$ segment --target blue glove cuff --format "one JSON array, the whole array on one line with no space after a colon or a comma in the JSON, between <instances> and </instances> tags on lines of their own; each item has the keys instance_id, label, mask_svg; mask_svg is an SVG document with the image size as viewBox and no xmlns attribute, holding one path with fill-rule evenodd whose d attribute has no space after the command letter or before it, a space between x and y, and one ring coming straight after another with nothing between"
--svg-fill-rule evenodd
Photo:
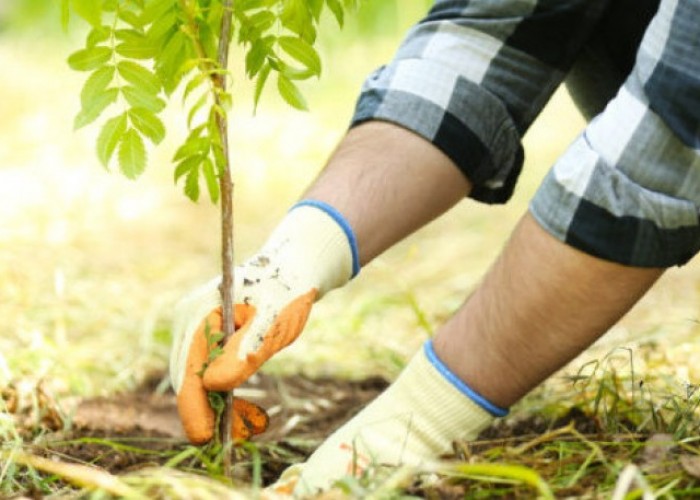
<instances>
[{"instance_id":1,"label":"blue glove cuff","mask_svg":"<svg viewBox=\"0 0 700 500\"><path fill-rule=\"evenodd\" d=\"M463 394L469 398L483 409L496 417L503 417L508 414L508 410L495 405L471 388L463 381L454 374L437 356L433 347L432 340L428 339L424 344L424 351L426 356L430 362L438 371L441 375Z\"/></svg>"},{"instance_id":2,"label":"blue glove cuff","mask_svg":"<svg viewBox=\"0 0 700 500\"><path fill-rule=\"evenodd\" d=\"M295 204L290 210L302 206L310 206L321 210L331 217L342 229L347 239L351 250L352 260L352 274L351 279L355 277L360 271L359 253L356 238L350 225L340 212L330 205L321 201L309 199L305 199Z\"/></svg>"}]
</instances>

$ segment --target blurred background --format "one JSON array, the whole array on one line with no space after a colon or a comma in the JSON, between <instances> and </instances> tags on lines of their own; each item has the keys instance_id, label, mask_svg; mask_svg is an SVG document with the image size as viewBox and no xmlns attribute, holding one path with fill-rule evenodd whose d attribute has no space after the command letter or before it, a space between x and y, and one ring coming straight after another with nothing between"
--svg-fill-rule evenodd
<instances>
[{"instance_id":1,"label":"blurred background","mask_svg":"<svg viewBox=\"0 0 700 500\"><path fill-rule=\"evenodd\" d=\"M59 395L101 395L132 388L149 372L166 370L172 309L178 297L219 272L219 213L206 199L194 205L173 182L171 156L185 135L184 113L176 98L164 113L169 135L158 148L149 150L149 170L135 183L102 168L95 154L96 125L73 132L73 118L79 109L79 93L85 75L71 71L64 60L79 47L84 34L76 22L65 33L61 28L57 0L3 0L0 4L0 240L0 384L41 381ZM552 162L585 125L563 89L558 93L525 138L527 165L511 204L488 208L467 200L372 263L348 287L332 293L314 308L310 323L300 340L265 366L269 372L323 374L357 378L374 373L392 377L430 333L459 306L493 260ZM253 116L251 84L241 75L237 47L232 53L235 98L230 137L235 174L236 259L240 261L259 246L274 225L316 175L347 127L360 84L368 73L391 57L405 30L421 17L431 2L424 0L367 0L342 30L327 18L319 45L324 66L322 79L303 85L311 110L307 114L290 109L270 90ZM636 369L652 368L683 384L698 379L700 366L696 344L700 269L696 260L682 270L671 270L625 319L567 370L571 371L619 346L631 346L645 352Z\"/></svg>"}]
</instances>

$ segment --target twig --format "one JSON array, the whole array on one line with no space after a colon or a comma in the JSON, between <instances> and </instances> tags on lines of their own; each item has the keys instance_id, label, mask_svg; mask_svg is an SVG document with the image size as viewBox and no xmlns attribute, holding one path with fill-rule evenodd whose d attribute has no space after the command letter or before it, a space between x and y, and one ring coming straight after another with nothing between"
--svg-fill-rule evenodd
<instances>
[{"instance_id":1,"label":"twig","mask_svg":"<svg viewBox=\"0 0 700 500\"><path fill-rule=\"evenodd\" d=\"M228 142L228 121L226 116L222 111L221 95L226 92L226 73L216 74L215 85L222 94L215 93L216 103L219 107L216 120L221 142L224 167L220 175L221 207L221 232L222 281L220 288L222 299L222 311L223 322L222 327L224 344L234 333L234 303L233 299L234 283L233 214L233 187L232 172ZM233 391L226 393L224 410L220 422L220 435L222 440L224 473L229 479L233 479L233 470L231 428L232 419L234 415L232 410L233 400ZM224 0L223 5L224 10L222 17L217 55L217 61L220 68L226 70L228 63L228 56L231 37L232 9L233 0Z\"/></svg>"}]
</instances>

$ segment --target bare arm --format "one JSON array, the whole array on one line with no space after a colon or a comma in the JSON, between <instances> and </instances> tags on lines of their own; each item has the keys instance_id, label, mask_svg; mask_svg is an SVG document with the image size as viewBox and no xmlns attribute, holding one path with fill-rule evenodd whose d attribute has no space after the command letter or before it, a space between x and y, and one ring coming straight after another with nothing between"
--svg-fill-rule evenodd
<instances>
[{"instance_id":1,"label":"bare arm","mask_svg":"<svg viewBox=\"0 0 700 500\"><path fill-rule=\"evenodd\" d=\"M353 229L358 242L361 265L366 264L394 244L448 210L469 193L472 186L447 156L425 139L401 127L386 122L372 121L351 129L333 154L326 167L303 197L327 202L342 213Z\"/></svg>"}]
</instances>

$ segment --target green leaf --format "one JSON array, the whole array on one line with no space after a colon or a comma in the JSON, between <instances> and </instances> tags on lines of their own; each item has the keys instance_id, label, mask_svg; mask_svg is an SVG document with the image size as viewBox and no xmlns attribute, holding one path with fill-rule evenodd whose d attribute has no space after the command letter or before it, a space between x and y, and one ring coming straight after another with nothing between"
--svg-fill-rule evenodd
<instances>
[{"instance_id":1,"label":"green leaf","mask_svg":"<svg viewBox=\"0 0 700 500\"><path fill-rule=\"evenodd\" d=\"M263 33L273 27L277 21L277 16L272 12L268 10L260 11L250 16L243 14L239 16L238 21L240 25L238 36L239 43L243 44L248 42L252 42L262 37Z\"/></svg>"},{"instance_id":2,"label":"green leaf","mask_svg":"<svg viewBox=\"0 0 700 500\"><path fill-rule=\"evenodd\" d=\"M188 127L191 127L193 121L197 114L204 106L207 103L209 94L204 92L198 99L192 107L188 113L187 119L187 123Z\"/></svg>"},{"instance_id":3,"label":"green leaf","mask_svg":"<svg viewBox=\"0 0 700 500\"><path fill-rule=\"evenodd\" d=\"M212 203L217 204L220 196L220 188L218 176L213 164L210 158L206 157L202 164L202 171Z\"/></svg>"},{"instance_id":4,"label":"green leaf","mask_svg":"<svg viewBox=\"0 0 700 500\"><path fill-rule=\"evenodd\" d=\"M121 77L123 77L126 81L150 94L157 95L161 89L161 83L158 77L148 69L141 65L132 61L124 60L117 63L117 69Z\"/></svg>"},{"instance_id":5,"label":"green leaf","mask_svg":"<svg viewBox=\"0 0 700 500\"><path fill-rule=\"evenodd\" d=\"M323 9L324 4L324 0L307 0L308 5L313 17L315 22L317 23L320 21L320 17Z\"/></svg>"},{"instance_id":6,"label":"green leaf","mask_svg":"<svg viewBox=\"0 0 700 500\"><path fill-rule=\"evenodd\" d=\"M158 53L157 46L151 43L143 32L133 29L121 29L114 32L117 39L123 43L118 44L115 49L118 54L131 59L149 59L154 57Z\"/></svg>"},{"instance_id":7,"label":"green leaf","mask_svg":"<svg viewBox=\"0 0 700 500\"><path fill-rule=\"evenodd\" d=\"M257 9L265 7L269 7L276 3L279 0L240 0L233 5L238 10L243 11Z\"/></svg>"},{"instance_id":8,"label":"green leaf","mask_svg":"<svg viewBox=\"0 0 700 500\"><path fill-rule=\"evenodd\" d=\"M277 37L271 35L264 38L258 39L252 42L251 46L246 55L245 63L246 73L249 78L254 77L259 72L271 51L272 46L276 38Z\"/></svg>"},{"instance_id":9,"label":"green leaf","mask_svg":"<svg viewBox=\"0 0 700 500\"><path fill-rule=\"evenodd\" d=\"M70 19L70 0L61 0L61 24L64 31L67 31Z\"/></svg>"},{"instance_id":10,"label":"green leaf","mask_svg":"<svg viewBox=\"0 0 700 500\"><path fill-rule=\"evenodd\" d=\"M197 88L201 85L209 80L209 74L202 72L198 72L189 80L183 92L183 102L186 101L190 94Z\"/></svg>"},{"instance_id":11,"label":"green leaf","mask_svg":"<svg viewBox=\"0 0 700 500\"><path fill-rule=\"evenodd\" d=\"M114 88L110 88L92 98L90 102L90 106L82 108L75 118L74 123L74 129L79 129L92 122L97 119L108 106L116 101L118 94L118 89Z\"/></svg>"},{"instance_id":12,"label":"green leaf","mask_svg":"<svg viewBox=\"0 0 700 500\"><path fill-rule=\"evenodd\" d=\"M208 154L210 146L210 140L206 137L199 137L191 135L178 149L173 157L173 161L176 162L192 156L205 156Z\"/></svg>"},{"instance_id":13,"label":"green leaf","mask_svg":"<svg viewBox=\"0 0 700 500\"><path fill-rule=\"evenodd\" d=\"M177 86L181 78L182 74L180 70L184 63L189 59L190 55L187 36L180 31L176 31L170 38L162 49L158 54L156 60L156 71L163 83L166 93L170 94Z\"/></svg>"},{"instance_id":14,"label":"green leaf","mask_svg":"<svg viewBox=\"0 0 700 500\"><path fill-rule=\"evenodd\" d=\"M146 153L144 144L142 138L135 129L128 129L122 136L119 146L119 150L118 157L120 169L125 176L130 179L136 179L145 170L146 162Z\"/></svg>"},{"instance_id":15,"label":"green leaf","mask_svg":"<svg viewBox=\"0 0 700 500\"><path fill-rule=\"evenodd\" d=\"M218 47L218 39L208 24L199 22L198 26L197 37L198 42L203 49L207 58L216 59Z\"/></svg>"},{"instance_id":16,"label":"green leaf","mask_svg":"<svg viewBox=\"0 0 700 500\"><path fill-rule=\"evenodd\" d=\"M108 61L112 55L111 49L107 47L100 47L98 46L79 50L71 54L68 58L68 63L71 68L77 71L88 71L96 69Z\"/></svg>"},{"instance_id":17,"label":"green leaf","mask_svg":"<svg viewBox=\"0 0 700 500\"><path fill-rule=\"evenodd\" d=\"M223 171L225 167L227 160L224 154L222 147L219 145L214 145L212 148L212 155L215 161L215 164L219 171Z\"/></svg>"},{"instance_id":18,"label":"green leaf","mask_svg":"<svg viewBox=\"0 0 700 500\"><path fill-rule=\"evenodd\" d=\"M152 0L147 2L141 14L141 21L142 25L149 25L169 12L174 8L176 0Z\"/></svg>"},{"instance_id":19,"label":"green leaf","mask_svg":"<svg viewBox=\"0 0 700 500\"><path fill-rule=\"evenodd\" d=\"M283 99L290 105L295 108L304 111L308 110L308 106L304 97L296 85L288 78L283 74L278 74L278 90Z\"/></svg>"},{"instance_id":20,"label":"green leaf","mask_svg":"<svg viewBox=\"0 0 700 500\"><path fill-rule=\"evenodd\" d=\"M152 112L144 108L131 108L128 112L131 122L134 126L139 131L145 136L149 138L154 144L158 144L164 139L166 132L165 128L161 120Z\"/></svg>"},{"instance_id":21,"label":"green leaf","mask_svg":"<svg viewBox=\"0 0 700 500\"><path fill-rule=\"evenodd\" d=\"M119 11L118 17L127 24L135 28L141 29L143 26L141 16L132 10L121 8Z\"/></svg>"},{"instance_id":22,"label":"green leaf","mask_svg":"<svg viewBox=\"0 0 700 500\"><path fill-rule=\"evenodd\" d=\"M212 2L209 6L209 10L206 16L206 25L219 28L224 14L224 9L223 2L218 1L216 2Z\"/></svg>"},{"instance_id":23,"label":"green leaf","mask_svg":"<svg viewBox=\"0 0 700 500\"><path fill-rule=\"evenodd\" d=\"M310 43L314 43L316 36L316 32L311 12L305 0L286 0L279 17L280 21L284 27L301 37Z\"/></svg>"},{"instance_id":24,"label":"green leaf","mask_svg":"<svg viewBox=\"0 0 700 500\"><path fill-rule=\"evenodd\" d=\"M111 32L111 28L108 26L99 26L93 28L88 34L86 38L86 48L90 48L94 47L100 43L105 41L109 39Z\"/></svg>"},{"instance_id":25,"label":"green leaf","mask_svg":"<svg viewBox=\"0 0 700 500\"><path fill-rule=\"evenodd\" d=\"M166 37L170 36L178 30L178 20L176 12L174 10L170 10L159 17L151 24L146 33L147 43L156 47L160 47L164 45Z\"/></svg>"},{"instance_id":26,"label":"green leaf","mask_svg":"<svg viewBox=\"0 0 700 500\"><path fill-rule=\"evenodd\" d=\"M282 61L277 61L277 66L276 70L280 73L284 75L291 80L304 80L314 76L314 73L310 70L306 68L298 68L291 66L286 63Z\"/></svg>"},{"instance_id":27,"label":"green leaf","mask_svg":"<svg viewBox=\"0 0 700 500\"><path fill-rule=\"evenodd\" d=\"M121 0L103 0L103 7L102 5L103 12L115 12Z\"/></svg>"},{"instance_id":28,"label":"green leaf","mask_svg":"<svg viewBox=\"0 0 700 500\"><path fill-rule=\"evenodd\" d=\"M299 62L315 75L320 76L321 70L321 61L319 56L315 49L307 42L300 38L285 36L278 38L279 45L282 49L293 58Z\"/></svg>"},{"instance_id":29,"label":"green leaf","mask_svg":"<svg viewBox=\"0 0 700 500\"><path fill-rule=\"evenodd\" d=\"M326 0L326 4L333 14L339 26L342 28L344 24L344 9L342 5L339 0Z\"/></svg>"},{"instance_id":30,"label":"green leaf","mask_svg":"<svg viewBox=\"0 0 700 500\"><path fill-rule=\"evenodd\" d=\"M74 12L93 26L97 27L101 25L102 3L100 0L71 0L71 5Z\"/></svg>"},{"instance_id":31,"label":"green leaf","mask_svg":"<svg viewBox=\"0 0 700 500\"><path fill-rule=\"evenodd\" d=\"M95 70L85 82L81 91L81 104L83 109L91 108L94 104L105 91L108 86L112 81L114 76L115 70L113 66L107 65Z\"/></svg>"},{"instance_id":32,"label":"green leaf","mask_svg":"<svg viewBox=\"0 0 700 500\"><path fill-rule=\"evenodd\" d=\"M127 118L125 113L107 120L102 127L97 139L97 153L99 159L106 169L115 150L127 128Z\"/></svg>"},{"instance_id":33,"label":"green leaf","mask_svg":"<svg viewBox=\"0 0 700 500\"><path fill-rule=\"evenodd\" d=\"M115 46L115 51L120 55L127 58L134 59L144 60L153 58L156 53L156 48L148 44L144 38L143 42L137 44L129 42L124 42Z\"/></svg>"},{"instance_id":34,"label":"green leaf","mask_svg":"<svg viewBox=\"0 0 700 500\"><path fill-rule=\"evenodd\" d=\"M270 66L266 64L262 68L259 73L255 83L254 100L254 111L256 110L269 74L270 74L271 68Z\"/></svg>"},{"instance_id":35,"label":"green leaf","mask_svg":"<svg viewBox=\"0 0 700 500\"><path fill-rule=\"evenodd\" d=\"M274 13L269 10L263 10L250 16L249 20L250 26L257 30L261 32L267 30L273 26L277 19Z\"/></svg>"},{"instance_id":36,"label":"green leaf","mask_svg":"<svg viewBox=\"0 0 700 500\"><path fill-rule=\"evenodd\" d=\"M200 192L199 187L199 168L193 168L188 171L185 182L184 191L185 195L194 202L198 201L199 196Z\"/></svg>"},{"instance_id":37,"label":"green leaf","mask_svg":"<svg viewBox=\"0 0 700 500\"><path fill-rule=\"evenodd\" d=\"M205 156L199 154L195 154L195 155L185 158L179 163L175 169L174 174L174 182L177 183L180 178L184 175L189 173L190 170L199 168Z\"/></svg>"},{"instance_id":38,"label":"green leaf","mask_svg":"<svg viewBox=\"0 0 700 500\"><path fill-rule=\"evenodd\" d=\"M122 94L131 107L140 107L145 108L155 113L162 111L165 107L165 102L157 96L141 88L132 86L121 87Z\"/></svg>"}]
</instances>

